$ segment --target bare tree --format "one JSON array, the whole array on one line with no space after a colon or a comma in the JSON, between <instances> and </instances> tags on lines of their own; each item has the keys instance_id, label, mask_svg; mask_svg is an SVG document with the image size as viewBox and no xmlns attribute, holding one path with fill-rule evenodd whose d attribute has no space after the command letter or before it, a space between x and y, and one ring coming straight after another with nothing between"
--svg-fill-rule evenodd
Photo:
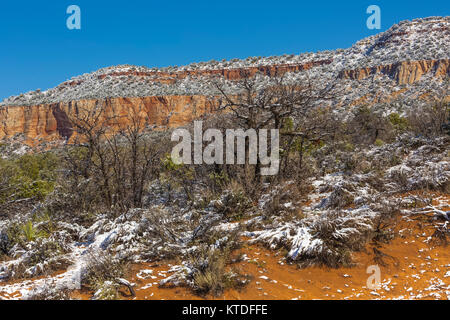
<instances>
[{"instance_id":1,"label":"bare tree","mask_svg":"<svg viewBox=\"0 0 450 320\"><path fill-rule=\"evenodd\" d=\"M286 137L283 144L283 148L286 156L282 157L282 161L280 165L281 175L287 174L291 170L292 166L296 166L297 172L301 173L304 166L304 155L307 150L314 146L318 146L325 141L334 141L339 131L341 123L340 120L335 117L330 108L315 108L310 110L302 117L298 117L295 122L292 120L286 121L282 134ZM290 159L290 154L294 155L294 159Z\"/></svg>"},{"instance_id":2,"label":"bare tree","mask_svg":"<svg viewBox=\"0 0 450 320\"><path fill-rule=\"evenodd\" d=\"M153 128L147 126L148 119L141 105L136 108L131 108L128 114L122 117L108 117L104 104L98 104L93 109L78 111L70 117L75 133L75 148L68 152L66 157L73 180L73 185L78 185L81 179L85 181L90 181L93 186L90 190L97 188L101 195L101 199L92 200L103 202L104 207L124 211L134 207L141 207L143 203L143 198L146 185L149 181L158 177L158 170L163 153L167 151L164 146L164 141L159 133L152 130Z\"/></svg>"},{"instance_id":3,"label":"bare tree","mask_svg":"<svg viewBox=\"0 0 450 320\"><path fill-rule=\"evenodd\" d=\"M110 118L105 114L105 107L103 103L97 102L94 108L84 108L77 106L73 113L68 115L73 130L75 135L73 143L78 149L68 149L66 156L67 163L69 164L70 175L73 179L73 186L78 186L81 178L94 180L99 188L105 202L109 208L112 204L112 193L110 179L110 174L107 163L106 154L104 150L103 140L107 132L108 128L107 123Z\"/></svg>"},{"instance_id":4,"label":"bare tree","mask_svg":"<svg viewBox=\"0 0 450 320\"><path fill-rule=\"evenodd\" d=\"M449 87L450 81L448 76L444 81L441 89L437 92L427 92L421 95L428 96L425 105L421 105L414 108L409 111L408 118L412 129L427 136L433 136L445 134L448 127L448 122L450 118L450 110Z\"/></svg>"},{"instance_id":5,"label":"bare tree","mask_svg":"<svg viewBox=\"0 0 450 320\"><path fill-rule=\"evenodd\" d=\"M390 131L390 124L386 116L384 116L382 112L378 112L369 106L363 105L355 108L353 112L353 117L348 123L346 133L352 137L353 141L359 144L373 144L384 133Z\"/></svg>"},{"instance_id":6,"label":"bare tree","mask_svg":"<svg viewBox=\"0 0 450 320\"><path fill-rule=\"evenodd\" d=\"M213 83L219 94L219 98L215 97L219 109L233 114L236 124L244 130L268 128L280 130L282 140L288 138L289 142L282 144L289 148L281 154L281 162L286 169L287 165L287 157L292 148L293 143L297 136L304 140L320 139L316 132L319 128L319 122L311 126L305 126L304 120L308 114L322 103L330 100L338 94L333 82L329 84L325 83L321 84L316 83L307 77L303 83L294 83L286 78L286 74L269 78L258 74L252 76L245 70L240 72L240 80L228 82L218 80ZM247 183L251 184L260 179L259 172L260 163L256 165L254 173L250 175L247 155L246 159L245 172ZM288 120L294 123L288 131L283 128ZM245 147L248 151L248 143Z\"/></svg>"}]
</instances>

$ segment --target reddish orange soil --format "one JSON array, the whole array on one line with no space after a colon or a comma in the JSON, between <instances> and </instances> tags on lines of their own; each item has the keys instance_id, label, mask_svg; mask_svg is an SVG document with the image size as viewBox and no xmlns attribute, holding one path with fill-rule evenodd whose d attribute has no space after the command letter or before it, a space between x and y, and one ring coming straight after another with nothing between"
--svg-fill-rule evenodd
<instances>
[{"instance_id":1,"label":"reddish orange soil","mask_svg":"<svg viewBox=\"0 0 450 320\"><path fill-rule=\"evenodd\" d=\"M380 266L382 283L391 280L388 287L389 291L382 289L375 291L366 288L366 282L369 276L366 272L368 266L376 264L373 260L373 255L364 253L355 254L356 267L350 268L330 269L315 267L300 269L291 265L281 265L279 261L281 256L258 246L248 246L245 251L251 260L239 263L236 267L241 273L253 275L253 280L248 286L241 290L227 290L222 297L207 296L206 299L243 299L247 300L262 299L373 299L377 298L386 299L398 298L402 296L406 299L421 293L424 299L435 299L428 294L436 292L424 290L434 283L433 278L440 278L448 285L448 278L444 278L445 273L450 269L450 255L447 248L434 248L430 250L427 245L422 245L418 241L412 243L400 239L382 249L384 253L398 258L398 266L386 259L387 266ZM163 289L158 287L157 282L163 278L158 272L168 270L167 266L152 268L152 264L144 264L135 269L153 269L157 279L147 280L142 280L133 275L129 280L137 284L136 290L137 294L136 299L144 300L149 299L200 299L200 297L193 295L191 291L185 288L177 288ZM446 295L441 293L441 299L447 299ZM416 279L412 275L417 275L421 279ZM427 250L420 254L419 249Z\"/></svg>"},{"instance_id":2,"label":"reddish orange soil","mask_svg":"<svg viewBox=\"0 0 450 320\"><path fill-rule=\"evenodd\" d=\"M396 238L387 244L368 244L363 252L353 253L354 267L334 269L316 267L301 269L283 262L281 251L272 251L258 245L245 245L240 251L249 258L231 266L241 274L252 275L252 281L241 290L226 290L222 296L216 297L211 296L201 297L194 295L190 289L181 287L169 288L160 288L157 283L169 275L168 270L178 262L146 263L131 266L127 279L135 285L136 297L130 297L126 288L121 289L121 298L126 299L150 300L207 299L237 299L256 300L273 299L277 300L296 299L450 299L450 277L445 275L450 272L450 255L449 246L438 244L432 236L435 230L436 221L432 221L430 215L421 214L414 217L399 216L396 227ZM382 287L373 291L365 286L370 275L366 271L371 264L380 266ZM72 298L79 299L91 299L93 292L75 291ZM374 247L382 253L381 261L375 259ZM145 275L141 270L153 270ZM439 209L449 210L448 206ZM444 196L448 203L449 196Z\"/></svg>"},{"instance_id":3,"label":"reddish orange soil","mask_svg":"<svg viewBox=\"0 0 450 320\"><path fill-rule=\"evenodd\" d=\"M61 270L49 275L43 275L29 279L24 280L24 279L11 280L6 282L0 282L0 300L2 300L2 298L7 299L20 299L22 295L20 291L9 292L9 293L5 291L2 291L2 286L10 285L19 284L23 285L23 287L28 288L32 288L35 281L41 280L43 281L56 277L63 274L67 270Z\"/></svg>"},{"instance_id":4,"label":"reddish orange soil","mask_svg":"<svg viewBox=\"0 0 450 320\"><path fill-rule=\"evenodd\" d=\"M450 299L449 277L443 277L450 269L450 252L447 247L424 241L435 232L426 221L407 221L403 218L398 227L401 235L388 244L377 247L384 255L381 261L374 261L374 244L369 244L364 252L353 253L353 258L355 263L355 267L334 269L315 267L300 269L293 265L288 265L280 261L282 257L281 252L275 252L257 245L246 245L242 250L250 259L232 266L242 274L250 274L254 279L242 290L227 290L221 297L198 297L186 288L160 288L158 284L160 280L166 277L170 264L157 264L147 263L133 266L128 280L136 284L136 297L129 297L127 290L123 290L123 299L153 300L158 299L170 300L185 299L220 299L257 300L272 299L276 300L295 299L406 299ZM367 267L378 264L381 270L381 282L385 284L378 290L371 290L366 287L367 279L371 274L366 273ZM137 276L139 270L151 269L153 278L141 279ZM86 292L74 294L75 298L89 299L92 294ZM440 282L436 289L429 289L433 285Z\"/></svg>"}]
</instances>

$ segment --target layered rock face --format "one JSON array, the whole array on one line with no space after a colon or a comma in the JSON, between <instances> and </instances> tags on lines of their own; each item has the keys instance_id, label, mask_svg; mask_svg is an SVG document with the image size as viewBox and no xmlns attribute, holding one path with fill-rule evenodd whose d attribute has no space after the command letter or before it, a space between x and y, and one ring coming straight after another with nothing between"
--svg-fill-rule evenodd
<instances>
[{"instance_id":1,"label":"layered rock face","mask_svg":"<svg viewBox=\"0 0 450 320\"><path fill-rule=\"evenodd\" d=\"M6 99L0 103L0 139L23 134L31 144L58 139L70 139L72 135L70 118L82 110L91 110L99 105L105 106L105 116L113 116L126 126L126 115L138 111L149 125L171 127L183 125L212 110L213 97L217 94L210 82L216 79L231 83L241 78L244 73L252 76L258 73L264 82L264 77L284 76L294 83L313 80L319 83L333 83L342 88L345 95L335 98L332 104L337 107L345 105L386 103L398 98L406 106L416 103L418 98L426 92L436 92L445 88L449 83L444 81L450 76L450 53L448 46L450 39L450 17L433 17L402 22L383 33L361 40L350 48L323 52L260 58L255 57L244 60L234 59L230 61L197 63L186 66L158 69L125 65L103 69L71 79L52 89L45 91L38 90Z\"/></svg>"},{"instance_id":2,"label":"layered rock face","mask_svg":"<svg viewBox=\"0 0 450 320\"><path fill-rule=\"evenodd\" d=\"M71 139L73 132L70 119L80 112L92 110L101 104L105 111L101 120L116 125L126 125L128 115L134 112L140 116L150 126L178 127L190 122L202 115L211 112L211 100L204 96L165 96L163 97L150 97L110 98L98 100L83 100L65 103L59 103L31 106L16 106L4 107L0 109L1 128L0 133L0 138L11 137L18 134L24 134L29 144L33 144L56 139Z\"/></svg>"},{"instance_id":3,"label":"layered rock face","mask_svg":"<svg viewBox=\"0 0 450 320\"><path fill-rule=\"evenodd\" d=\"M450 75L450 59L442 59L440 60L404 61L387 65L382 65L373 67L361 68L353 70L344 70L340 72L339 77L340 79L362 80L374 75L386 75L390 78L395 80L396 84L400 85L411 84L421 80L421 77L425 74L430 73L432 77L439 77L443 78Z\"/></svg>"}]
</instances>

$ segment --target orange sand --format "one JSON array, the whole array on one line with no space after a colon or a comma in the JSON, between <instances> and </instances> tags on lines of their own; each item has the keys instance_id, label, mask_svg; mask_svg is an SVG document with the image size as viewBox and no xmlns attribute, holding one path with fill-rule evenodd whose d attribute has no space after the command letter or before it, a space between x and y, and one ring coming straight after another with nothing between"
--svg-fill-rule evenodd
<instances>
[{"instance_id":1,"label":"orange sand","mask_svg":"<svg viewBox=\"0 0 450 320\"><path fill-rule=\"evenodd\" d=\"M283 253L266 249L258 245L246 245L239 251L246 254L249 259L230 266L242 274L249 274L254 279L242 290L227 290L221 297L199 297L187 288L162 288L158 286L159 281L167 276L167 272L175 262L147 263L131 266L127 279L135 285L136 297L130 297L125 286L121 291L121 298L126 299L152 300L163 299L169 300L186 299L240 299L253 300L276 299L359 299L450 299L450 277L444 277L450 269L450 248L428 240L435 230L430 216L422 215L412 218L400 217L396 227L398 236L388 244L379 244L377 248L385 255L382 262L374 260L374 243L368 244L363 252L353 253L354 266L350 268L331 269L318 267L299 269L294 265L288 265L282 261ZM376 291L366 288L367 279L371 274L366 273L367 267L378 264L381 270L381 280L384 286ZM73 292L73 299L90 299L94 293L83 290ZM145 269L154 270L144 279L140 279L136 274ZM433 283L438 285L432 288Z\"/></svg>"}]
</instances>

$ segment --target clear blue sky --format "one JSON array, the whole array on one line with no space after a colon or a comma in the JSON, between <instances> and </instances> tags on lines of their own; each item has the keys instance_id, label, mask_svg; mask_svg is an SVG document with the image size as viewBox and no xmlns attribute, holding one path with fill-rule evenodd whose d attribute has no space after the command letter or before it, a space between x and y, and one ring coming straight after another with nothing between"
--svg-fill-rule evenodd
<instances>
[{"instance_id":1,"label":"clear blue sky","mask_svg":"<svg viewBox=\"0 0 450 320\"><path fill-rule=\"evenodd\" d=\"M81 0L23 1L1 1L0 20L0 100L8 96L40 88L44 90L55 86L69 78L107 66L122 64L157 66L181 65L200 61L275 55L349 47L357 40L379 32L366 29L366 8L372 4L380 5L382 16L382 32L400 20L439 15L449 15L449 0L405 1L364 1L307 1L263 0L255 1L233 0L221 1L131 0L125 1ZM81 8L82 30L71 30L66 29L66 8L74 3Z\"/></svg>"}]
</instances>

